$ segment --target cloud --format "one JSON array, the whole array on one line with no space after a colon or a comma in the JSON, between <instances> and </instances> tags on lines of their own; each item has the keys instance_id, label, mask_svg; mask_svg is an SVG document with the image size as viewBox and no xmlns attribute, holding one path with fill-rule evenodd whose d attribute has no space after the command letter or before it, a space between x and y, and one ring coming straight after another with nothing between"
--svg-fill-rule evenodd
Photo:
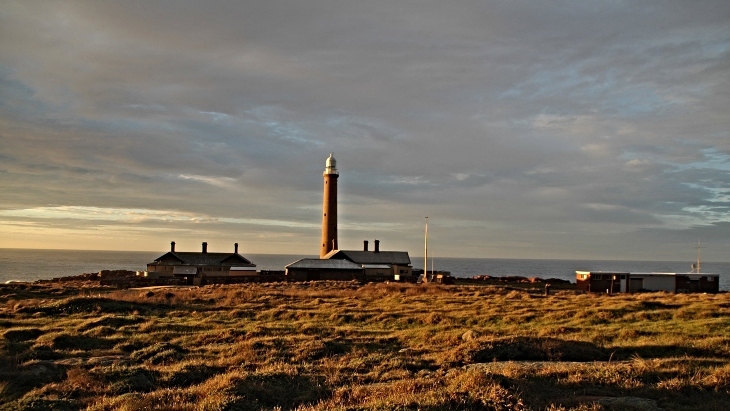
<instances>
[{"instance_id":1,"label":"cloud","mask_svg":"<svg viewBox=\"0 0 730 411\"><path fill-rule=\"evenodd\" d=\"M621 258L633 246L646 248L646 255L663 255L663 232L712 233L713 241L730 246L730 238L712 229L727 223L730 145L726 99L730 92L730 7L725 1L620 3L565 0L543 4L522 1L410 2L375 1L249 2L222 1L209 4L179 1L107 3L81 1L57 3L5 2L0 17L0 189L4 194L0 209L6 222L2 246L13 246L13 237L32 247L32 231L19 234L7 227L41 222L49 234L71 220L90 231L119 233L120 248L159 242L147 225L170 231L185 226L185 236L217 235L230 240L244 230L262 252L318 250L322 171L327 154L334 151L340 168L341 236L384 235L392 246L420 250L422 215L430 215L436 231L442 221L445 253L456 256L588 257L597 255ZM204 231L189 229L196 217Z\"/></svg>"},{"instance_id":2,"label":"cloud","mask_svg":"<svg viewBox=\"0 0 730 411\"><path fill-rule=\"evenodd\" d=\"M9 217L35 220L39 219L68 220L103 221L108 223L115 222L129 224L147 223L154 221L169 223L190 223L194 224L209 223L243 224L254 225L293 227L318 228L319 225L290 221L259 219L223 218L171 210L129 209L74 206L61 206L59 207L39 207L28 209L6 210L0 211L0 217Z\"/></svg>"}]
</instances>

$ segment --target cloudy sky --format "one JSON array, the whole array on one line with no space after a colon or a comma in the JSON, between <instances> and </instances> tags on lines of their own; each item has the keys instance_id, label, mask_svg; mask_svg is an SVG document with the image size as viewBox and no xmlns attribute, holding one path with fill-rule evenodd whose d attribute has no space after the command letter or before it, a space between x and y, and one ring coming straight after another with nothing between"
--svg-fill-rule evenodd
<instances>
[{"instance_id":1,"label":"cloudy sky","mask_svg":"<svg viewBox=\"0 0 730 411\"><path fill-rule=\"evenodd\" d=\"M430 254L455 257L577 258L693 260L698 239L702 239L705 260L730 261L730 3L726 1L590 1L293 0L233 1L4 1L0 7L0 247L165 251L173 239L181 250L197 251L204 240L212 251L227 251L238 241L243 253L319 254L323 163L334 151L340 173L339 247L358 250L364 240L380 239L382 248L422 255L424 216L429 216Z\"/></svg>"}]
</instances>

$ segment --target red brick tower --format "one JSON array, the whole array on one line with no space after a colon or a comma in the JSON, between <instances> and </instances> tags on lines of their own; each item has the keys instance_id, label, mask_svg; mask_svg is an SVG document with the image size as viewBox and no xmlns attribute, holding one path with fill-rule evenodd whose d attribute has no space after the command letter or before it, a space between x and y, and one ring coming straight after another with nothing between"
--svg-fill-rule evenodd
<instances>
[{"instance_id":1,"label":"red brick tower","mask_svg":"<svg viewBox=\"0 0 730 411\"><path fill-rule=\"evenodd\" d=\"M336 160L331 153L329 157L326 161L326 167L323 175L324 181L323 204L322 237L320 253L320 258L322 258L328 253L333 250L338 249L337 238L337 182L339 175L336 166Z\"/></svg>"}]
</instances>

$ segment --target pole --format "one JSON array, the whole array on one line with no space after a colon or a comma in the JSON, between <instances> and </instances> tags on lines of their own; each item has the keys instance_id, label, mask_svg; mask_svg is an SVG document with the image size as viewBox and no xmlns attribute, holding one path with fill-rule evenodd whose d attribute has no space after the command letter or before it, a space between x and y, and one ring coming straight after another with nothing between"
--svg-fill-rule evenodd
<instances>
[{"instance_id":1,"label":"pole","mask_svg":"<svg viewBox=\"0 0 730 411\"><path fill-rule=\"evenodd\" d=\"M427 264L428 258L428 217L425 217L425 246L424 267L424 282L428 282L427 270L428 266Z\"/></svg>"}]
</instances>

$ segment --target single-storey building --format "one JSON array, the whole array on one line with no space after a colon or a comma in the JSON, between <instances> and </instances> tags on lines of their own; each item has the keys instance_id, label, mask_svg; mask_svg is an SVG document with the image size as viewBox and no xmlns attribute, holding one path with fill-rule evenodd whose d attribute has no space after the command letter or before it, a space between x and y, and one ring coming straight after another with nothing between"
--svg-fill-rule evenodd
<instances>
[{"instance_id":1,"label":"single-storey building","mask_svg":"<svg viewBox=\"0 0 730 411\"><path fill-rule=\"evenodd\" d=\"M363 268L366 279L396 279L407 280L412 277L412 270L411 261L408 252L404 251L380 251L380 240L375 240L375 246L373 251L369 251L368 246L368 241L364 241L363 251L345 250L333 250L324 256L323 259L330 260L347 260Z\"/></svg>"},{"instance_id":2,"label":"single-storey building","mask_svg":"<svg viewBox=\"0 0 730 411\"><path fill-rule=\"evenodd\" d=\"M583 271L576 271L576 283L579 290L590 292L606 292L610 293L629 292L630 288L627 281L629 274L628 272L607 272L599 271L595 272ZM638 289L633 290L638 292Z\"/></svg>"},{"instance_id":3,"label":"single-storey building","mask_svg":"<svg viewBox=\"0 0 730 411\"><path fill-rule=\"evenodd\" d=\"M175 242L171 242L171 250L147 265L147 272L159 278L170 277L177 277L185 279L186 284L193 285L205 284L205 277L212 277L251 276L256 274L256 265L238 253L238 243L234 244L234 253L212 253L207 251L207 243L203 241L201 252L179 252L175 250Z\"/></svg>"},{"instance_id":4,"label":"single-storey building","mask_svg":"<svg viewBox=\"0 0 730 411\"><path fill-rule=\"evenodd\" d=\"M285 274L288 281L336 280L340 281L361 280L364 278L364 267L347 260L335 259L324 259L304 258L287 265Z\"/></svg>"},{"instance_id":5,"label":"single-storey building","mask_svg":"<svg viewBox=\"0 0 730 411\"><path fill-rule=\"evenodd\" d=\"M576 281L578 289L589 292L606 292L610 293L650 291L663 291L677 293L692 293L696 292L709 293L719 293L719 275L715 274L683 273L641 273L590 271L576 271Z\"/></svg>"}]
</instances>

